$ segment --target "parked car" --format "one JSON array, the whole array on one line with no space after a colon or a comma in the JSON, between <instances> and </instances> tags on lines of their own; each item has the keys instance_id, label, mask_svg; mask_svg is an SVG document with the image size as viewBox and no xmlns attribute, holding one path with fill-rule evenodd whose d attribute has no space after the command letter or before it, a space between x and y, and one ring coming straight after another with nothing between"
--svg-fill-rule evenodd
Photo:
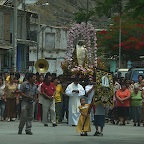
<instances>
[{"instance_id":1,"label":"parked car","mask_svg":"<svg viewBox=\"0 0 144 144\"><path fill-rule=\"evenodd\" d=\"M129 69L125 68L120 68L122 69L118 69L115 74L115 77L119 78L123 78L121 77L125 78L125 74L127 73Z\"/></svg>"},{"instance_id":2,"label":"parked car","mask_svg":"<svg viewBox=\"0 0 144 144\"><path fill-rule=\"evenodd\" d=\"M144 79L144 68L130 68L126 74L126 79L136 82L138 82L138 76L141 75L142 75Z\"/></svg>"}]
</instances>

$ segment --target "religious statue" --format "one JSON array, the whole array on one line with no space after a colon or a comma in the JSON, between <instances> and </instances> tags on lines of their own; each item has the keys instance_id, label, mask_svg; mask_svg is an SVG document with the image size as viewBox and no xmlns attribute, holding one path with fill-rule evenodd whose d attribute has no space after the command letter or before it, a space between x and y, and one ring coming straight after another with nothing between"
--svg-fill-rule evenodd
<instances>
[{"instance_id":1,"label":"religious statue","mask_svg":"<svg viewBox=\"0 0 144 144\"><path fill-rule=\"evenodd\" d=\"M102 102L104 104L108 104L112 105L113 103L113 101L112 101L114 93L113 88L113 83L112 74L106 71L97 69L96 76L96 83L95 94L94 99L95 103Z\"/></svg>"},{"instance_id":2,"label":"religious statue","mask_svg":"<svg viewBox=\"0 0 144 144\"><path fill-rule=\"evenodd\" d=\"M74 65L80 66L80 65L84 67L85 67L85 65L87 62L87 50L84 43L84 40L79 40L78 44L77 44L73 53L73 61Z\"/></svg>"}]
</instances>

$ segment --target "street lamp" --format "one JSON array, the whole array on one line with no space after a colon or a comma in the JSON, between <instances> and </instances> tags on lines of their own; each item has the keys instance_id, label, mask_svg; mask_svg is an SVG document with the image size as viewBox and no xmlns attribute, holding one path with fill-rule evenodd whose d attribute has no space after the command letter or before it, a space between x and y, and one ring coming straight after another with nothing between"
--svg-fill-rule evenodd
<instances>
[{"instance_id":1,"label":"street lamp","mask_svg":"<svg viewBox=\"0 0 144 144\"><path fill-rule=\"evenodd\" d=\"M37 61L39 58L39 54L40 44L39 46L40 42L40 33L41 29L40 28L40 22L41 24L40 20L41 21L40 13L38 13L38 27L37 40ZM40 5L39 4L39 8L41 6L48 6L49 4L50 3L45 3Z\"/></svg>"}]
</instances>

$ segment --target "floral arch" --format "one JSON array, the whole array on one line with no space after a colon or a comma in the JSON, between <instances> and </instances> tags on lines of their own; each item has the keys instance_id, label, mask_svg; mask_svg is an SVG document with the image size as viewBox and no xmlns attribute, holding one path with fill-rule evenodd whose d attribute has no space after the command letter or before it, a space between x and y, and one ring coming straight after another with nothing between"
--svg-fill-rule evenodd
<instances>
[{"instance_id":1,"label":"floral arch","mask_svg":"<svg viewBox=\"0 0 144 144\"><path fill-rule=\"evenodd\" d=\"M76 24L73 26L71 28L68 32L67 50L66 55L65 61L62 62L62 68L64 72L65 73L69 71L73 72L80 71L83 73L91 73L93 67L97 67L97 42L96 44L97 39L96 35L96 31L92 24L82 22L84 23L78 24ZM79 40L84 40L86 45L87 53L88 63L86 67L78 66L72 64L73 59L72 55L75 47L75 45L78 41Z\"/></svg>"}]
</instances>

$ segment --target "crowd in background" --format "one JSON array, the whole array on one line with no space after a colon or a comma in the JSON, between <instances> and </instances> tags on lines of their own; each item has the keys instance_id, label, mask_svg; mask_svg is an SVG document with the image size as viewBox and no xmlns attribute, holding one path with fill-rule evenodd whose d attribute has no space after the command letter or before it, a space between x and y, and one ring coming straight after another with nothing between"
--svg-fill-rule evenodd
<instances>
[{"instance_id":1,"label":"crowd in background","mask_svg":"<svg viewBox=\"0 0 144 144\"><path fill-rule=\"evenodd\" d=\"M48 127L47 117L50 116L49 119L52 122L53 126L58 126L56 125L60 123L65 119L68 124L69 117L69 109L70 111L69 102L70 96L67 95L65 91L68 85L74 81L74 79L68 79L62 75L58 76L54 73L52 74L48 72L46 75L40 74L37 73L35 83L38 92L36 97L33 102L33 111L34 121L42 121L43 125ZM115 94L113 98L114 106L106 106L106 112L105 117L113 124L125 125L132 120L134 125L140 126L141 122L144 126L144 87L144 81L143 76L139 75L137 84L133 81L126 80L123 78L117 79L119 78L113 78L114 84L114 92ZM20 73L10 73L6 72L0 75L0 111L1 121L14 121L20 118L21 110L21 101L22 97L19 93L22 81L19 82L20 77ZM95 86L92 77L90 77L84 87L85 91L85 95L83 95L87 103L91 103L94 93L94 88ZM93 121L93 109L91 115L91 121ZM27 81L27 73L23 81ZM51 85L50 90L48 85ZM49 91L47 92L47 88Z\"/></svg>"},{"instance_id":2,"label":"crowd in background","mask_svg":"<svg viewBox=\"0 0 144 144\"><path fill-rule=\"evenodd\" d=\"M109 113L108 111L108 116L113 124L126 125L126 123L128 124L131 119L134 124L134 126L140 126L140 125L142 122L144 127L144 124L144 86L144 80L142 75L139 75L138 78L138 82L136 82L124 79L125 78L118 79L114 79L114 90L115 94L113 99L114 103L114 107L110 107Z\"/></svg>"},{"instance_id":3,"label":"crowd in background","mask_svg":"<svg viewBox=\"0 0 144 144\"><path fill-rule=\"evenodd\" d=\"M43 74L38 74L37 72L36 77L35 84L37 87L37 98L35 98L33 102L33 106L34 112L33 110L34 121L40 121L44 120L44 115L49 112L45 110L47 109L51 112L49 114L55 115L56 112L56 121L57 123L62 122L65 116L68 121L68 107L69 97L66 96L64 92L68 84L67 82L63 82L62 77L61 75L57 77L55 73L52 74L48 73L44 76ZM6 72L0 74L0 115L1 121L15 121L16 119L20 119L21 109L21 105L22 97L20 94L20 90L21 84L27 80L28 72L23 79L23 81L20 80L20 75L19 73L15 73L15 74L11 72L10 73ZM45 90L44 85L50 81L54 86L55 88L54 102L55 102L53 109L51 104L49 110L46 103L47 99L48 98L44 98L44 94L42 94L42 90L44 92Z\"/></svg>"}]
</instances>

